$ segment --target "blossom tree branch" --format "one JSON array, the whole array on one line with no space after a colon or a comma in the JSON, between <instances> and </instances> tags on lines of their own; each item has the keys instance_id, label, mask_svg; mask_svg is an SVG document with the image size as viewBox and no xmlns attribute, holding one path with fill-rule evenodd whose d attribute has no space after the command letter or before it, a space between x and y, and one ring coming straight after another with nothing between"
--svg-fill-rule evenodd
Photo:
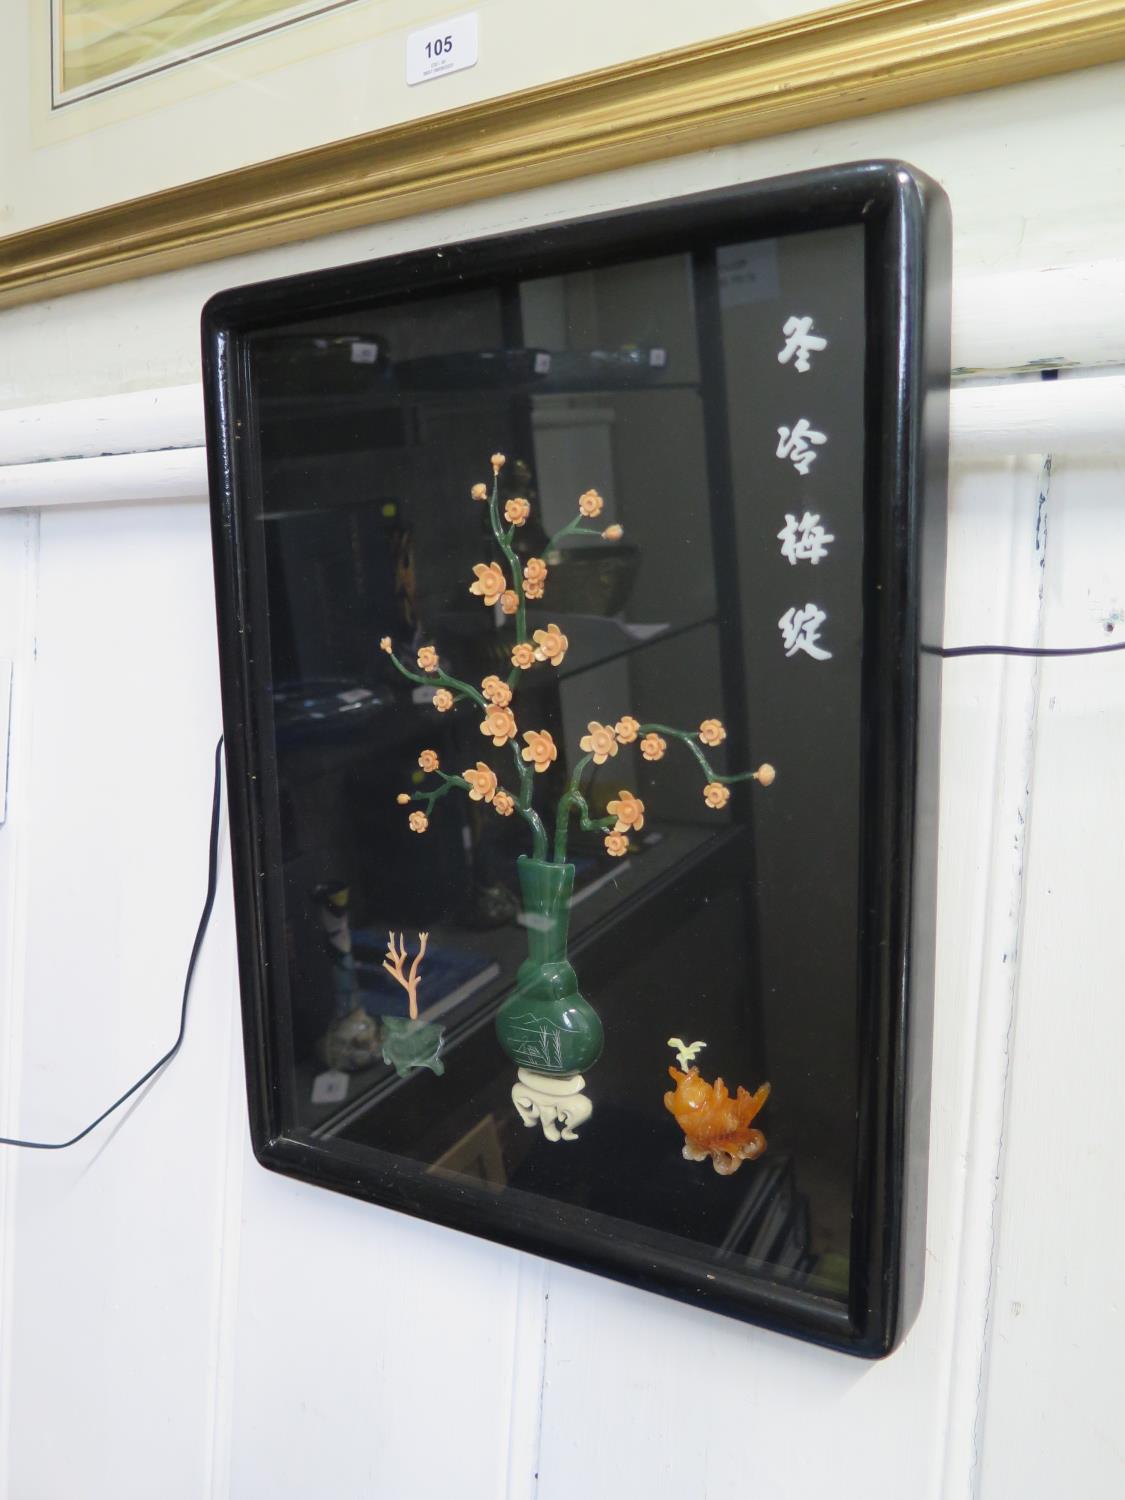
<instances>
[{"instance_id":1,"label":"blossom tree branch","mask_svg":"<svg viewBox=\"0 0 1125 1500\"><path fill-rule=\"evenodd\" d=\"M683 743L695 758L703 770L708 780L725 786L751 780L758 780L764 786L772 785L775 775L772 766L764 765L755 770L731 775L721 775L713 769L697 742L698 731L685 731L663 724L641 724L637 731L638 736L653 734L672 737Z\"/></svg>"}]
</instances>

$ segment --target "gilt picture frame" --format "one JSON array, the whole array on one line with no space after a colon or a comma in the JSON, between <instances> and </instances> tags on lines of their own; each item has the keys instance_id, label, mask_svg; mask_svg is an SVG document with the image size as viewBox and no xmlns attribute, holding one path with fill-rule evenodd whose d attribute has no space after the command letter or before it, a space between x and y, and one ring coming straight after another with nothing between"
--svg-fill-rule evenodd
<instances>
[{"instance_id":1,"label":"gilt picture frame","mask_svg":"<svg viewBox=\"0 0 1125 1500\"><path fill-rule=\"evenodd\" d=\"M15 117L26 101L21 76L1 92L10 117L12 231L0 239L0 308L622 167L1100 64L1125 56L1125 0L1010 0L967 7L952 0L876 0L807 13L650 55L643 52L596 71L511 89L505 57L526 54L534 18L508 0L491 51L499 74L471 69L445 92L364 133L308 133L282 155L255 149L250 160L231 158L232 131L193 130L199 153L185 171L177 122L190 94L213 122L244 72L244 97L259 100L246 125L265 118L260 101L274 92L252 45L215 76L195 74L186 93L152 98L95 122L112 128L116 151L144 139L146 152L88 154L94 100L77 102L69 121ZM312 68L320 49L371 45L371 22L355 32L352 7L286 29L301 44L286 66L307 52ZM168 162L141 192L121 194L122 162ZM433 20L439 13L398 0L391 28ZM46 27L37 48L45 97L49 96L50 50ZM18 69L21 48L11 47L7 66ZM120 92L122 98L149 85L143 80ZM75 212L73 188L81 181L82 204ZM166 129L169 150L152 152Z\"/></svg>"}]
</instances>

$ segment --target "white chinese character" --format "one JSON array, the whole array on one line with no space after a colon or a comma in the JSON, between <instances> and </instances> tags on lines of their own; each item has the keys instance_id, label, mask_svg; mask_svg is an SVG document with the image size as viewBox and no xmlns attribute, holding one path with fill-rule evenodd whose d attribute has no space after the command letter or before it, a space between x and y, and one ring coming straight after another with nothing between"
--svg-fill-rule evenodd
<instances>
[{"instance_id":1,"label":"white chinese character","mask_svg":"<svg viewBox=\"0 0 1125 1500\"><path fill-rule=\"evenodd\" d=\"M817 455L811 451L810 445L823 445L827 440L825 434L812 430L806 418L800 418L792 429L779 425L778 430L780 440L776 452L778 458L791 458L796 471L803 476L807 475L810 467Z\"/></svg>"},{"instance_id":2,"label":"white chinese character","mask_svg":"<svg viewBox=\"0 0 1125 1500\"><path fill-rule=\"evenodd\" d=\"M792 606L778 622L783 638L786 657L792 657L802 650L815 660L822 661L830 659L832 654L816 644L819 631L826 618L826 613L811 603L807 603L802 610Z\"/></svg>"},{"instance_id":3,"label":"white chinese character","mask_svg":"<svg viewBox=\"0 0 1125 1500\"><path fill-rule=\"evenodd\" d=\"M794 566L800 561L808 561L815 566L828 552L828 544L835 540L834 535L827 533L820 523L820 516L806 511L798 522L792 514L786 513L786 525L777 535L782 544L781 553Z\"/></svg>"},{"instance_id":4,"label":"white chinese character","mask_svg":"<svg viewBox=\"0 0 1125 1500\"><path fill-rule=\"evenodd\" d=\"M797 371L803 373L810 369L809 353L823 351L827 346L827 340L810 332L814 320L809 316L799 318L795 315L789 317L782 328L787 341L777 356L779 362L785 364L795 355L794 366Z\"/></svg>"}]
</instances>

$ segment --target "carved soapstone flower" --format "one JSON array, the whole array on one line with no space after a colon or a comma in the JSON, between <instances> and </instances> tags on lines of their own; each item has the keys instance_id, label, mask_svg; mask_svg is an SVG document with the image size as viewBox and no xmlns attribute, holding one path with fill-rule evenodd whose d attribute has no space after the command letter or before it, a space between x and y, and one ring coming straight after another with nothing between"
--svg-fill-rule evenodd
<instances>
[{"instance_id":1,"label":"carved soapstone flower","mask_svg":"<svg viewBox=\"0 0 1125 1500\"><path fill-rule=\"evenodd\" d=\"M730 798L730 788L718 782L710 782L703 788L703 795L707 806L713 809L720 809L726 806Z\"/></svg>"},{"instance_id":2,"label":"carved soapstone flower","mask_svg":"<svg viewBox=\"0 0 1125 1500\"><path fill-rule=\"evenodd\" d=\"M389 654L392 650L392 644L390 636L384 636L379 641L380 650Z\"/></svg>"},{"instance_id":3,"label":"carved soapstone flower","mask_svg":"<svg viewBox=\"0 0 1125 1500\"><path fill-rule=\"evenodd\" d=\"M418 764L424 772L431 773L437 770L439 766L439 758L436 752L431 749L424 749L419 756Z\"/></svg>"},{"instance_id":4,"label":"carved soapstone flower","mask_svg":"<svg viewBox=\"0 0 1125 1500\"><path fill-rule=\"evenodd\" d=\"M643 737L640 745L642 756L647 760L653 762L661 760L666 752L667 744L663 737L655 733L650 732Z\"/></svg>"},{"instance_id":5,"label":"carved soapstone flower","mask_svg":"<svg viewBox=\"0 0 1125 1500\"><path fill-rule=\"evenodd\" d=\"M726 732L722 723L717 719L707 719L700 725L699 738L703 743L709 746L718 746L726 737Z\"/></svg>"},{"instance_id":6,"label":"carved soapstone flower","mask_svg":"<svg viewBox=\"0 0 1125 1500\"><path fill-rule=\"evenodd\" d=\"M505 706L492 705L480 725L480 732L492 738L493 745L500 747L516 736L517 726L511 709Z\"/></svg>"},{"instance_id":7,"label":"carved soapstone flower","mask_svg":"<svg viewBox=\"0 0 1125 1500\"><path fill-rule=\"evenodd\" d=\"M533 639L536 643L534 654L535 660L549 662L558 668L565 657L569 644L568 639L555 623L550 623L547 628L533 631Z\"/></svg>"},{"instance_id":8,"label":"carved soapstone flower","mask_svg":"<svg viewBox=\"0 0 1125 1500\"><path fill-rule=\"evenodd\" d=\"M400 805L408 805L413 800L410 794L404 793L399 793L396 797L396 802Z\"/></svg>"},{"instance_id":9,"label":"carved soapstone flower","mask_svg":"<svg viewBox=\"0 0 1125 1500\"><path fill-rule=\"evenodd\" d=\"M525 593L528 593L529 586L540 591L535 597L540 597L548 575L548 569L546 564L541 558L529 558L523 566L523 574ZM534 597L529 593L529 597Z\"/></svg>"},{"instance_id":10,"label":"carved soapstone flower","mask_svg":"<svg viewBox=\"0 0 1125 1500\"><path fill-rule=\"evenodd\" d=\"M511 659L514 667L524 670L528 669L534 664L536 657L535 648L529 643L521 643L512 648Z\"/></svg>"},{"instance_id":11,"label":"carved soapstone flower","mask_svg":"<svg viewBox=\"0 0 1125 1500\"><path fill-rule=\"evenodd\" d=\"M506 456L500 452L496 452L491 455L491 463L494 473L498 474L500 470L506 462Z\"/></svg>"},{"instance_id":12,"label":"carved soapstone flower","mask_svg":"<svg viewBox=\"0 0 1125 1500\"><path fill-rule=\"evenodd\" d=\"M425 832L430 824L427 815L421 811L415 811L409 815L408 823L411 830L420 834Z\"/></svg>"},{"instance_id":13,"label":"carved soapstone flower","mask_svg":"<svg viewBox=\"0 0 1125 1500\"><path fill-rule=\"evenodd\" d=\"M506 589L500 596L500 604L503 614L510 616L516 614L519 606L519 599L517 593L513 590Z\"/></svg>"},{"instance_id":14,"label":"carved soapstone flower","mask_svg":"<svg viewBox=\"0 0 1125 1500\"><path fill-rule=\"evenodd\" d=\"M524 587L524 595L527 600L538 600L544 598L544 586L542 582L525 582Z\"/></svg>"},{"instance_id":15,"label":"carved soapstone flower","mask_svg":"<svg viewBox=\"0 0 1125 1500\"><path fill-rule=\"evenodd\" d=\"M503 790L496 791L492 804L495 811L502 816L510 816L515 808L515 802L509 793Z\"/></svg>"},{"instance_id":16,"label":"carved soapstone flower","mask_svg":"<svg viewBox=\"0 0 1125 1500\"><path fill-rule=\"evenodd\" d=\"M607 802L607 812L616 819L614 833L623 833L629 830L638 831L644 826L644 802L629 791L624 789L619 792L618 797Z\"/></svg>"},{"instance_id":17,"label":"carved soapstone flower","mask_svg":"<svg viewBox=\"0 0 1125 1500\"><path fill-rule=\"evenodd\" d=\"M441 713L450 710L453 706L454 701L452 693L448 690L443 688L434 693L433 704L434 708Z\"/></svg>"},{"instance_id":18,"label":"carved soapstone flower","mask_svg":"<svg viewBox=\"0 0 1125 1500\"><path fill-rule=\"evenodd\" d=\"M640 726L638 721L630 716L624 716L614 724L614 732L620 744L627 745L632 743L636 740Z\"/></svg>"},{"instance_id":19,"label":"carved soapstone flower","mask_svg":"<svg viewBox=\"0 0 1125 1500\"><path fill-rule=\"evenodd\" d=\"M603 538L612 542L620 541L624 533L624 529L622 525L615 523L605 528L602 533Z\"/></svg>"},{"instance_id":20,"label":"carved soapstone flower","mask_svg":"<svg viewBox=\"0 0 1125 1500\"><path fill-rule=\"evenodd\" d=\"M502 707L510 704L512 697L512 690L498 675L489 675L482 682L481 687L483 695L491 704Z\"/></svg>"},{"instance_id":21,"label":"carved soapstone flower","mask_svg":"<svg viewBox=\"0 0 1125 1500\"><path fill-rule=\"evenodd\" d=\"M582 515L589 518L597 517L602 512L604 505L604 499L596 490L592 489L585 492L579 497L578 504L579 510Z\"/></svg>"},{"instance_id":22,"label":"carved soapstone flower","mask_svg":"<svg viewBox=\"0 0 1125 1500\"><path fill-rule=\"evenodd\" d=\"M432 646L426 646L419 649L417 656L418 666L423 672L437 672L439 663L436 649Z\"/></svg>"},{"instance_id":23,"label":"carved soapstone flower","mask_svg":"<svg viewBox=\"0 0 1125 1500\"><path fill-rule=\"evenodd\" d=\"M523 737L527 743L521 753L524 760L532 763L536 772L541 773L547 770L549 766L557 757L558 752L552 736L548 731L525 731Z\"/></svg>"},{"instance_id":24,"label":"carved soapstone flower","mask_svg":"<svg viewBox=\"0 0 1125 1500\"><path fill-rule=\"evenodd\" d=\"M483 483L475 483L470 490L471 498L475 501L482 502L488 500L488 487Z\"/></svg>"},{"instance_id":25,"label":"carved soapstone flower","mask_svg":"<svg viewBox=\"0 0 1125 1500\"><path fill-rule=\"evenodd\" d=\"M505 505L504 510L505 519L512 525L520 526L524 525L530 515L530 506L528 501L524 498L515 497L508 500Z\"/></svg>"},{"instance_id":26,"label":"carved soapstone flower","mask_svg":"<svg viewBox=\"0 0 1125 1500\"><path fill-rule=\"evenodd\" d=\"M492 802L497 791L497 777L495 772L483 762L477 761L475 769L466 769L461 773L470 786L469 794L470 800Z\"/></svg>"},{"instance_id":27,"label":"carved soapstone flower","mask_svg":"<svg viewBox=\"0 0 1125 1500\"><path fill-rule=\"evenodd\" d=\"M628 839L623 833L611 832L606 835L604 842L606 851L612 856L619 857L625 855L628 851Z\"/></svg>"},{"instance_id":28,"label":"carved soapstone flower","mask_svg":"<svg viewBox=\"0 0 1125 1500\"><path fill-rule=\"evenodd\" d=\"M763 763L754 774L755 778L763 788L772 785L776 777L776 770L770 763Z\"/></svg>"},{"instance_id":29,"label":"carved soapstone flower","mask_svg":"<svg viewBox=\"0 0 1125 1500\"><path fill-rule=\"evenodd\" d=\"M470 586L470 592L482 598L487 607L494 605L508 586L502 570L497 563L477 563L472 569L477 581Z\"/></svg>"},{"instance_id":30,"label":"carved soapstone flower","mask_svg":"<svg viewBox=\"0 0 1125 1500\"><path fill-rule=\"evenodd\" d=\"M591 720L588 724L588 733L580 739L580 748L585 752L591 754L595 765L604 764L610 756L616 756L618 749L618 744L612 728Z\"/></svg>"}]
</instances>

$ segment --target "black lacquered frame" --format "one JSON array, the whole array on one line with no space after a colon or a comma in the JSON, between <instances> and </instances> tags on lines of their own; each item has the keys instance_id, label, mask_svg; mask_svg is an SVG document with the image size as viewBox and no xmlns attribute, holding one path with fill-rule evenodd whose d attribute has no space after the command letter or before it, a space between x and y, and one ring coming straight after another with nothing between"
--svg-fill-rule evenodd
<instances>
[{"instance_id":1,"label":"black lacquered frame","mask_svg":"<svg viewBox=\"0 0 1125 1500\"><path fill-rule=\"evenodd\" d=\"M922 1291L930 1069L940 661L918 647L941 640L946 497L950 230L945 194L921 173L898 163L870 161L228 291L211 300L203 313L203 349L221 669L251 1135L256 1156L268 1168L853 1353L877 1357L892 1349L917 1311ZM257 461L252 444L241 441L250 393L245 338L283 322L333 315L360 300L404 298L499 274L543 276L645 256L700 250L738 236L757 237L855 224L864 230L867 306L865 414L862 704L864 805L862 809L859 1116L849 1293L846 1305L795 1287L755 1281L620 1236L598 1236L575 1214L533 1215L504 1196L457 1193L412 1162L333 1140L311 1143L286 1136L281 1116L276 1038L270 1022L261 761L274 752L256 719L251 688L255 643L244 537L246 493Z\"/></svg>"}]
</instances>

